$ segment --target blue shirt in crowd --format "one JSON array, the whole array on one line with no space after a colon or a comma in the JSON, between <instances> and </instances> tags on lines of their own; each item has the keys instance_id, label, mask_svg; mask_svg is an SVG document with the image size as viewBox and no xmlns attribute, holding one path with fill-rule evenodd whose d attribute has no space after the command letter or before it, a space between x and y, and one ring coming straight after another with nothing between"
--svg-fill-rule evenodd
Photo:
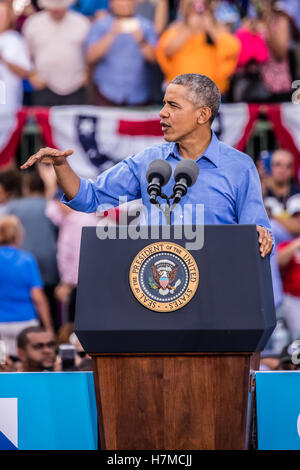
<instances>
[{"instance_id":1,"label":"blue shirt in crowd","mask_svg":"<svg viewBox=\"0 0 300 470\"><path fill-rule=\"evenodd\" d=\"M143 56L139 45L132 35L128 33L120 33L114 40L106 55L96 64L94 74L94 81L101 93L109 100L119 104L131 104L129 105L144 104L149 100L151 87L149 81L149 67ZM111 30L113 22L116 19L110 14L105 17L95 22L92 26L86 41L86 50L104 36ZM154 46L158 40L152 22L139 16L138 20L145 39L148 43Z\"/></svg>"},{"instance_id":2,"label":"blue shirt in crowd","mask_svg":"<svg viewBox=\"0 0 300 470\"><path fill-rule=\"evenodd\" d=\"M30 294L32 288L37 287L43 287L37 263L34 257L29 253L12 246L2 246L0 249L0 322L18 322L31 320L38 318Z\"/></svg>"},{"instance_id":3,"label":"blue shirt in crowd","mask_svg":"<svg viewBox=\"0 0 300 470\"><path fill-rule=\"evenodd\" d=\"M107 10L108 6L108 0L77 0L73 6L71 8L87 16L92 17L98 10L102 10L103 9Z\"/></svg>"},{"instance_id":4,"label":"blue shirt in crowd","mask_svg":"<svg viewBox=\"0 0 300 470\"><path fill-rule=\"evenodd\" d=\"M212 132L212 138L210 144L204 153L196 162L199 168L199 175L197 181L188 191L187 195L181 199L179 212L175 212L172 223L179 224L191 224L201 223L196 218L196 207L199 203L204 205L204 224L251 224L262 225L271 231L269 219L263 204L260 180L255 165L250 157L223 143ZM160 158L164 159L171 165L173 172L176 166L183 158L179 155L176 143L165 143L157 146L150 147L141 152L122 161L110 169L101 174L95 182L81 178L79 191L73 200L68 202L64 195L63 201L73 209L85 212L95 212L99 205L108 204L115 206L119 204L119 196L127 196L128 201L141 198L149 215L151 210L159 213L159 209L150 204L147 189L146 171L149 164L154 160ZM175 179L171 178L169 182L163 189L164 193L171 195ZM142 220L141 223L153 223L153 220Z\"/></svg>"}]
</instances>

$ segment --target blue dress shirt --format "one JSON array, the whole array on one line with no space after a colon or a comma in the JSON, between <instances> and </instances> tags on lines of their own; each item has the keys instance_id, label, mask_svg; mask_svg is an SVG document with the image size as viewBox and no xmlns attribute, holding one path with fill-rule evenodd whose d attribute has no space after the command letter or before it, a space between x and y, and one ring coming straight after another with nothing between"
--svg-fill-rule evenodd
<instances>
[{"instance_id":1,"label":"blue dress shirt","mask_svg":"<svg viewBox=\"0 0 300 470\"><path fill-rule=\"evenodd\" d=\"M99 91L108 99L115 103L124 103L132 105L143 104L149 100L151 87L149 80L149 65L143 56L140 47L132 34L126 33L120 33L114 40L110 48L104 57L96 64L94 74L94 81L98 87ZM105 17L93 23L90 31L86 40L86 50L92 45L98 41L110 31L114 20L113 16L109 14ZM138 16L139 23L145 39L149 45L156 45L157 37L153 25L150 20Z\"/></svg>"},{"instance_id":2,"label":"blue dress shirt","mask_svg":"<svg viewBox=\"0 0 300 470\"><path fill-rule=\"evenodd\" d=\"M271 232L270 222L263 204L261 186L257 170L251 158L245 154L219 141L213 132L210 144L204 153L196 162L199 167L199 175L197 181L188 191L187 195L181 199L179 210L173 215L172 224L197 224L201 223L196 217L196 207L200 204L204 205L204 224L252 224L264 226ZM138 154L127 158L108 170L101 174L95 182L81 178L79 191L72 201L68 201L65 196L61 200L73 209L84 212L96 212L99 205L103 209L106 204L113 206L119 205L119 196L126 196L128 201L141 198L148 214L156 211L158 218L161 213L157 207L150 204L147 189L146 171L151 161L159 158L166 159L172 167L173 173L177 164L183 158L179 155L176 143L163 143L163 144L147 148ZM174 180L172 176L169 182L162 191L169 196L172 192ZM140 223L153 223L153 219L148 219ZM160 223L165 223L163 216Z\"/></svg>"}]
</instances>

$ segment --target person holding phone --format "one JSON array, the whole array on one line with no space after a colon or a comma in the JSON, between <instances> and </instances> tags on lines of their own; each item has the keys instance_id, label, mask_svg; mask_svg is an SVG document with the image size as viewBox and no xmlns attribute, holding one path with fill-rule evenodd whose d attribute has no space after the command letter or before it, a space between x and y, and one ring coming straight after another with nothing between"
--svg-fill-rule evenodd
<instances>
[{"instance_id":1,"label":"person holding phone","mask_svg":"<svg viewBox=\"0 0 300 470\"><path fill-rule=\"evenodd\" d=\"M104 17L93 23L86 41L86 56L88 64L94 67L93 79L95 86L94 104L105 106L122 105L143 105L149 102L151 87L148 79L149 75L148 63L155 63L155 47L157 40L157 35L151 21L144 18L135 16L135 0L110 0L110 13Z\"/></svg>"},{"instance_id":2,"label":"person holding phone","mask_svg":"<svg viewBox=\"0 0 300 470\"><path fill-rule=\"evenodd\" d=\"M169 83L178 75L186 73L195 73L204 74L208 76L216 83L222 94L226 92L229 86L229 79L236 67L240 49L240 41L227 31L226 27L217 22L213 15L212 8L208 2L204 0L181 0L180 7L180 15L181 19L170 26L160 38L157 49L157 59L165 76L167 83Z\"/></svg>"}]
</instances>

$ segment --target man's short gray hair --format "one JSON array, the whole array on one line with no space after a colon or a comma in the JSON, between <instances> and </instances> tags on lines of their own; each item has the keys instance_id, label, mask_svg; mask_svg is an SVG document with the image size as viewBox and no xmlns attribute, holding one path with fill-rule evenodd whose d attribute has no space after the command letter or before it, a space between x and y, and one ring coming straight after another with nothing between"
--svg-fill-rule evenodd
<instances>
[{"instance_id":1,"label":"man's short gray hair","mask_svg":"<svg viewBox=\"0 0 300 470\"><path fill-rule=\"evenodd\" d=\"M216 84L208 77L204 75L195 73L188 74L183 74L178 76L172 80L171 84L182 85L188 87L189 99L192 101L196 107L205 106L210 107L212 115L210 120L212 122L218 113L221 101L221 95L219 90Z\"/></svg>"}]
</instances>

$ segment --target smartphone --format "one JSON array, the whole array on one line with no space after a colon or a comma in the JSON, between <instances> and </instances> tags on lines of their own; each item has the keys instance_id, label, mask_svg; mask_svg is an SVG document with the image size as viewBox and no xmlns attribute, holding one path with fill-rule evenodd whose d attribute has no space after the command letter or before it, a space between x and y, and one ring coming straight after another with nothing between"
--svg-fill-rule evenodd
<instances>
[{"instance_id":1,"label":"smartphone","mask_svg":"<svg viewBox=\"0 0 300 470\"><path fill-rule=\"evenodd\" d=\"M139 20L136 18L126 18L120 20L121 29L123 33L129 33L129 34L135 31L139 28Z\"/></svg>"},{"instance_id":2,"label":"smartphone","mask_svg":"<svg viewBox=\"0 0 300 470\"><path fill-rule=\"evenodd\" d=\"M262 167L266 175L271 175L272 170L271 167L272 156L273 152L265 150L263 151L261 151L258 158L262 165Z\"/></svg>"},{"instance_id":3,"label":"smartphone","mask_svg":"<svg viewBox=\"0 0 300 470\"><path fill-rule=\"evenodd\" d=\"M76 349L74 345L68 344L61 344L59 347L59 355L61 359L61 366L63 371L65 371L73 369L75 365Z\"/></svg>"}]
</instances>

